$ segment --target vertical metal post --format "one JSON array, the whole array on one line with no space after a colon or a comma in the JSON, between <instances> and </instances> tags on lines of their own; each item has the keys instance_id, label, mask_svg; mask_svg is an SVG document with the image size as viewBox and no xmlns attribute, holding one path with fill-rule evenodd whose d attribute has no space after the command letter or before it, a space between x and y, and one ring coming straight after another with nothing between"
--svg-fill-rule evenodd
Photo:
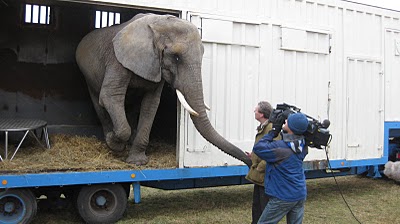
<instances>
[{"instance_id":1,"label":"vertical metal post","mask_svg":"<svg viewBox=\"0 0 400 224\"><path fill-rule=\"evenodd\" d=\"M31 9L31 17L30 20L32 24L33 22L33 4L30 5ZM7 159L7 158L6 157L6 159Z\"/></svg>"},{"instance_id":2,"label":"vertical metal post","mask_svg":"<svg viewBox=\"0 0 400 224\"><path fill-rule=\"evenodd\" d=\"M134 203L137 204L141 202L141 195L140 186L140 182L135 182L131 185L133 185Z\"/></svg>"},{"instance_id":3,"label":"vertical metal post","mask_svg":"<svg viewBox=\"0 0 400 224\"><path fill-rule=\"evenodd\" d=\"M45 126L44 125L43 130L45 137L46 145L48 149L50 149L50 145L48 133L47 128L47 126Z\"/></svg>"},{"instance_id":4,"label":"vertical metal post","mask_svg":"<svg viewBox=\"0 0 400 224\"><path fill-rule=\"evenodd\" d=\"M8 131L5 131L5 159L9 158L8 157Z\"/></svg>"},{"instance_id":5,"label":"vertical metal post","mask_svg":"<svg viewBox=\"0 0 400 224\"><path fill-rule=\"evenodd\" d=\"M42 14L41 9L42 8L41 5L38 5L38 24L41 24L41 12Z\"/></svg>"}]
</instances>

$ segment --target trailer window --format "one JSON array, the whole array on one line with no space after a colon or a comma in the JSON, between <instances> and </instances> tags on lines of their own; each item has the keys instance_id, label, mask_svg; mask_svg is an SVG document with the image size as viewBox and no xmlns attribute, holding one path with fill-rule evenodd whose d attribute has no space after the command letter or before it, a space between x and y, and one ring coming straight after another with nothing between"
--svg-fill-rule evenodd
<instances>
[{"instance_id":1,"label":"trailer window","mask_svg":"<svg viewBox=\"0 0 400 224\"><path fill-rule=\"evenodd\" d=\"M49 25L50 23L50 16L51 10L50 6L40 5L26 4L25 7L25 23L34 24L40 24Z\"/></svg>"},{"instance_id":2,"label":"trailer window","mask_svg":"<svg viewBox=\"0 0 400 224\"><path fill-rule=\"evenodd\" d=\"M296 28L282 27L281 30L281 49L283 50L305 52L321 54L330 54L331 50L330 42L331 36L328 31L318 30L308 30L300 28Z\"/></svg>"},{"instance_id":3,"label":"trailer window","mask_svg":"<svg viewBox=\"0 0 400 224\"><path fill-rule=\"evenodd\" d=\"M120 24L120 13L109 12L105 11L96 11L95 26L95 28L101 28L114 25L116 24Z\"/></svg>"}]
</instances>

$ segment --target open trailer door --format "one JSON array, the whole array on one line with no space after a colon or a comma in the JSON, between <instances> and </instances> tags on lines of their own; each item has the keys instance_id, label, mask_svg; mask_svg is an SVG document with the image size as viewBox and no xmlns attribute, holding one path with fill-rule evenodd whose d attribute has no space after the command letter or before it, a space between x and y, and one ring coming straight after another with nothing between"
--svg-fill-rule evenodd
<instances>
[{"instance_id":1,"label":"open trailer door","mask_svg":"<svg viewBox=\"0 0 400 224\"><path fill-rule=\"evenodd\" d=\"M197 26L201 35L205 51L202 66L202 77L205 101L212 108L208 112L208 116L214 128L229 141L245 151L251 151L254 139L256 123L253 117L253 110L258 92L259 58L260 47L259 38L260 24L232 21L228 19L211 17L193 13L187 13L187 19ZM179 115L179 126L178 130L179 142L179 167L190 167L243 165L242 162L224 153L208 142L197 132L187 112L182 109Z\"/></svg>"}]
</instances>

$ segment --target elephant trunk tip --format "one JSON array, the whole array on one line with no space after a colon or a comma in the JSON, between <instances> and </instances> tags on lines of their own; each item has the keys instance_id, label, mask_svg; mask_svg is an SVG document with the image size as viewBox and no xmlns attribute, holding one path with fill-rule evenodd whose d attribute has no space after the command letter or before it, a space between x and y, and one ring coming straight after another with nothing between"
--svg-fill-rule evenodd
<instances>
[{"instance_id":1,"label":"elephant trunk tip","mask_svg":"<svg viewBox=\"0 0 400 224\"><path fill-rule=\"evenodd\" d=\"M250 158L246 156L247 157L242 160L240 161L242 161L250 168L252 166L252 162Z\"/></svg>"}]
</instances>

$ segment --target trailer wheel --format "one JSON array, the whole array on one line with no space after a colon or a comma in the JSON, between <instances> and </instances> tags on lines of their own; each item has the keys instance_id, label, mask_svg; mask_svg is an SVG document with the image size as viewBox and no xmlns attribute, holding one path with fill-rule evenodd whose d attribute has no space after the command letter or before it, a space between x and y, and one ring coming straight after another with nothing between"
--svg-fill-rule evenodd
<instances>
[{"instance_id":1,"label":"trailer wheel","mask_svg":"<svg viewBox=\"0 0 400 224\"><path fill-rule=\"evenodd\" d=\"M82 218L88 223L112 223L116 222L121 219L126 209L127 205L127 197L126 193L124 189L121 185L117 184L111 184L107 185L98 185L86 186L81 189L78 195L77 199L77 203L78 211Z\"/></svg>"},{"instance_id":2,"label":"trailer wheel","mask_svg":"<svg viewBox=\"0 0 400 224\"><path fill-rule=\"evenodd\" d=\"M30 223L36 214L37 210L37 203L35 195L31 191L27 189L11 189L0 192L0 219L0 223Z\"/></svg>"}]
</instances>

